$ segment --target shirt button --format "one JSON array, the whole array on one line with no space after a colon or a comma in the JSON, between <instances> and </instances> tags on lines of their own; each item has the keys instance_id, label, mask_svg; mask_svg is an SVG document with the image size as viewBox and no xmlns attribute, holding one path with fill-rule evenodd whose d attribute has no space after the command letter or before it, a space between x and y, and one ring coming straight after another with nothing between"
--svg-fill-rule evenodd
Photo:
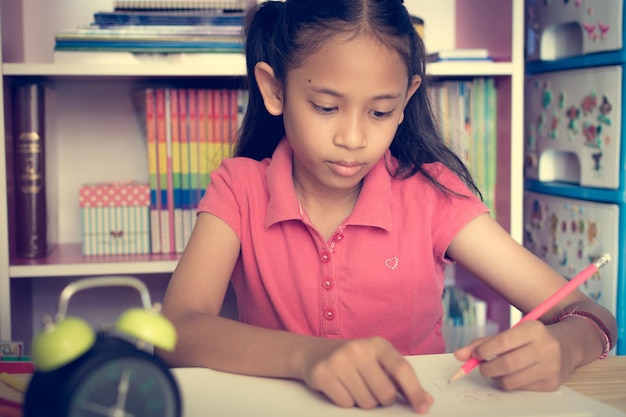
<instances>
[{"instance_id":1,"label":"shirt button","mask_svg":"<svg viewBox=\"0 0 626 417\"><path fill-rule=\"evenodd\" d=\"M338 242L342 240L343 240L344 236L342 233L338 233L340 234L337 234L334 240Z\"/></svg>"},{"instance_id":2,"label":"shirt button","mask_svg":"<svg viewBox=\"0 0 626 417\"><path fill-rule=\"evenodd\" d=\"M333 281L330 279L325 279L323 282L323 287L328 290L332 288L333 286Z\"/></svg>"},{"instance_id":3,"label":"shirt button","mask_svg":"<svg viewBox=\"0 0 626 417\"><path fill-rule=\"evenodd\" d=\"M329 309L324 312L324 317L328 320L333 320L335 317L335 312L331 309Z\"/></svg>"},{"instance_id":4,"label":"shirt button","mask_svg":"<svg viewBox=\"0 0 626 417\"><path fill-rule=\"evenodd\" d=\"M322 263L326 263L330 262L331 258L331 254L329 252L325 251L321 253L320 258Z\"/></svg>"}]
</instances>

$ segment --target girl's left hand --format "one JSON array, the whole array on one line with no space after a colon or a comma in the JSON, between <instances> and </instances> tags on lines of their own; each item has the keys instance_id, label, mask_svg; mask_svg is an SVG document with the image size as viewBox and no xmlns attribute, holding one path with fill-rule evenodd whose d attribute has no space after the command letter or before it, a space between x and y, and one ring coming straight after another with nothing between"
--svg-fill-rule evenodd
<instances>
[{"instance_id":1,"label":"girl's left hand","mask_svg":"<svg viewBox=\"0 0 626 417\"><path fill-rule=\"evenodd\" d=\"M467 346L458 349L453 353L458 360L465 361L472 356L482 361L479 366L480 372L484 377L493 379L497 386L504 390L513 390L550 391L555 390L564 382L574 369L568 350L562 344L556 334L559 330L557 325L548 326L537 320L530 320L520 324L497 335L477 339Z\"/></svg>"}]
</instances>

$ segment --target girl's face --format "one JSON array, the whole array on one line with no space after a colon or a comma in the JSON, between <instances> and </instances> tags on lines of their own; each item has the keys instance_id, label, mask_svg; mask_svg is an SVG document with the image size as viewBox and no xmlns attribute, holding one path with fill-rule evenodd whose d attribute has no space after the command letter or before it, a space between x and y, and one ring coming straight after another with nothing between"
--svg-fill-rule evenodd
<instances>
[{"instance_id":1,"label":"girl's face","mask_svg":"<svg viewBox=\"0 0 626 417\"><path fill-rule=\"evenodd\" d=\"M284 89L280 88L278 94L287 137L294 151L294 179L300 191L311 192L322 195L351 193L359 187L364 177L388 149L403 118L404 109L409 99L419 86L420 80L418 76L409 84L407 69L397 52L387 47L370 35L360 35L352 39L345 35L337 35L316 53L307 58L303 65L289 71L286 78Z\"/></svg>"}]
</instances>

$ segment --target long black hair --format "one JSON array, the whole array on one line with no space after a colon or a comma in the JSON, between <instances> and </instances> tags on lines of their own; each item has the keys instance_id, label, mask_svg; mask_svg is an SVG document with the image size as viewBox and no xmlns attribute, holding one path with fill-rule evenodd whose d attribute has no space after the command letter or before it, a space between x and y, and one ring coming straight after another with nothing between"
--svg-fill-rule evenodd
<instances>
[{"instance_id":1,"label":"long black hair","mask_svg":"<svg viewBox=\"0 0 626 417\"><path fill-rule=\"evenodd\" d=\"M427 92L426 61L426 51L422 40L417 33L402 0L288 0L284 1L266 1L255 6L248 12L244 29L249 98L248 106L241 127L234 155L260 159L270 157L285 133L282 116L272 116L265 108L259 88L254 75L254 67L259 62L265 62L271 66L277 79L284 83L288 71L299 66L331 37L340 33L356 34L363 32L376 36L383 44L397 51L407 68L409 83L416 74L422 78L422 85L407 103L403 121L400 125L390 146L390 151L400 164L391 175L406 178L420 172L441 189L446 189L428 172L422 168L425 163L440 162L457 174L476 195L481 195L465 165L445 144L435 120Z\"/></svg>"}]
</instances>

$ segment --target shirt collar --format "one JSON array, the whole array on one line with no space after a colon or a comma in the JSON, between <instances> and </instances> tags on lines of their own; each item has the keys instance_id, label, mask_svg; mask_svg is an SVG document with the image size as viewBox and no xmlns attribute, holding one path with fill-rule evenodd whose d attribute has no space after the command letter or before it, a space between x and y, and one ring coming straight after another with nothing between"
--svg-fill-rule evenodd
<instances>
[{"instance_id":1,"label":"shirt collar","mask_svg":"<svg viewBox=\"0 0 626 417\"><path fill-rule=\"evenodd\" d=\"M271 227L274 223L302 218L301 208L296 195L292 177L293 164L292 159L292 148L287 140L283 139L279 144L273 154L266 173L269 197L265 220L265 228ZM377 227L390 230L392 224L390 207L392 203L391 176L388 171L386 161L392 159L391 153L388 151L376 164L364 179L361 191L356 205L353 211L343 224L348 225L357 225Z\"/></svg>"}]
</instances>

